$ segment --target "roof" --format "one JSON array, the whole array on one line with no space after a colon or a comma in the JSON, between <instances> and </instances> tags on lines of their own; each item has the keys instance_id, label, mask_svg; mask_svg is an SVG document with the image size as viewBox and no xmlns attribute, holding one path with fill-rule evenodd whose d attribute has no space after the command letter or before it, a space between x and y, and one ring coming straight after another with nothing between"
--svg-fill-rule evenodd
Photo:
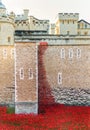
<instances>
[{"instance_id":1,"label":"roof","mask_svg":"<svg viewBox=\"0 0 90 130\"><path fill-rule=\"evenodd\" d=\"M0 9L6 9L5 5L3 4L1 0L0 1Z\"/></svg>"},{"instance_id":2,"label":"roof","mask_svg":"<svg viewBox=\"0 0 90 130\"><path fill-rule=\"evenodd\" d=\"M90 23L89 23L86 21L82 19L79 21L78 22L78 23L83 22L90 25Z\"/></svg>"}]
</instances>

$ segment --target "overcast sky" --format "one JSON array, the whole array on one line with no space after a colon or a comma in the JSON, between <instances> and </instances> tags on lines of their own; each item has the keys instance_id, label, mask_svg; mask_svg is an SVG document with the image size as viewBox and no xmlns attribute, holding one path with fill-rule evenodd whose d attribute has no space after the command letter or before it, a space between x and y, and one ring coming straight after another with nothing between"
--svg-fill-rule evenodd
<instances>
[{"instance_id":1,"label":"overcast sky","mask_svg":"<svg viewBox=\"0 0 90 130\"><path fill-rule=\"evenodd\" d=\"M90 0L2 0L2 2L6 7L8 12L13 11L16 13L14 14L21 14L23 13L23 9L29 9L29 15L32 15L39 19L48 19L52 22L54 22L56 17L58 13L79 13L80 20L81 19L83 19L87 21L88 22L90 22Z\"/></svg>"}]
</instances>

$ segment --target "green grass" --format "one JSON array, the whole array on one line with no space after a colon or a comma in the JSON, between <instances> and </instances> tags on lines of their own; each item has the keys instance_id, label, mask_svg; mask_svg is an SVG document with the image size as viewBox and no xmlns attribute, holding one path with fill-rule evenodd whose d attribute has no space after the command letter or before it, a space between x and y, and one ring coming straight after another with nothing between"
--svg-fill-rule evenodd
<instances>
[{"instance_id":1,"label":"green grass","mask_svg":"<svg viewBox=\"0 0 90 130\"><path fill-rule=\"evenodd\" d=\"M7 114L11 114L15 113L15 108L13 107L7 107Z\"/></svg>"}]
</instances>

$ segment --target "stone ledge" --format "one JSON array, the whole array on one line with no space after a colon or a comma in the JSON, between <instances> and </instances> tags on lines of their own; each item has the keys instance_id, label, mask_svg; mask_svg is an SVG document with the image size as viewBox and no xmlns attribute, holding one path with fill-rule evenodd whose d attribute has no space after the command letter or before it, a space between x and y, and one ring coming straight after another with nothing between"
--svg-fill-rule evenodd
<instances>
[{"instance_id":1,"label":"stone ledge","mask_svg":"<svg viewBox=\"0 0 90 130\"><path fill-rule=\"evenodd\" d=\"M30 114L31 113L38 114L38 103L36 102L15 102L15 113L18 114L22 113L25 114Z\"/></svg>"}]
</instances>

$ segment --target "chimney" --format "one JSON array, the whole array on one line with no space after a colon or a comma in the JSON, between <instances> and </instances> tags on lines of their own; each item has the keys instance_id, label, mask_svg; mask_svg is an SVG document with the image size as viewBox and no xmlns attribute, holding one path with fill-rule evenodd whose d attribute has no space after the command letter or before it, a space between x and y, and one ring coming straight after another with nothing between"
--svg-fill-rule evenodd
<instances>
[{"instance_id":1,"label":"chimney","mask_svg":"<svg viewBox=\"0 0 90 130\"><path fill-rule=\"evenodd\" d=\"M23 10L24 12L24 17L27 18L28 18L29 10L30 9L25 9Z\"/></svg>"}]
</instances>

